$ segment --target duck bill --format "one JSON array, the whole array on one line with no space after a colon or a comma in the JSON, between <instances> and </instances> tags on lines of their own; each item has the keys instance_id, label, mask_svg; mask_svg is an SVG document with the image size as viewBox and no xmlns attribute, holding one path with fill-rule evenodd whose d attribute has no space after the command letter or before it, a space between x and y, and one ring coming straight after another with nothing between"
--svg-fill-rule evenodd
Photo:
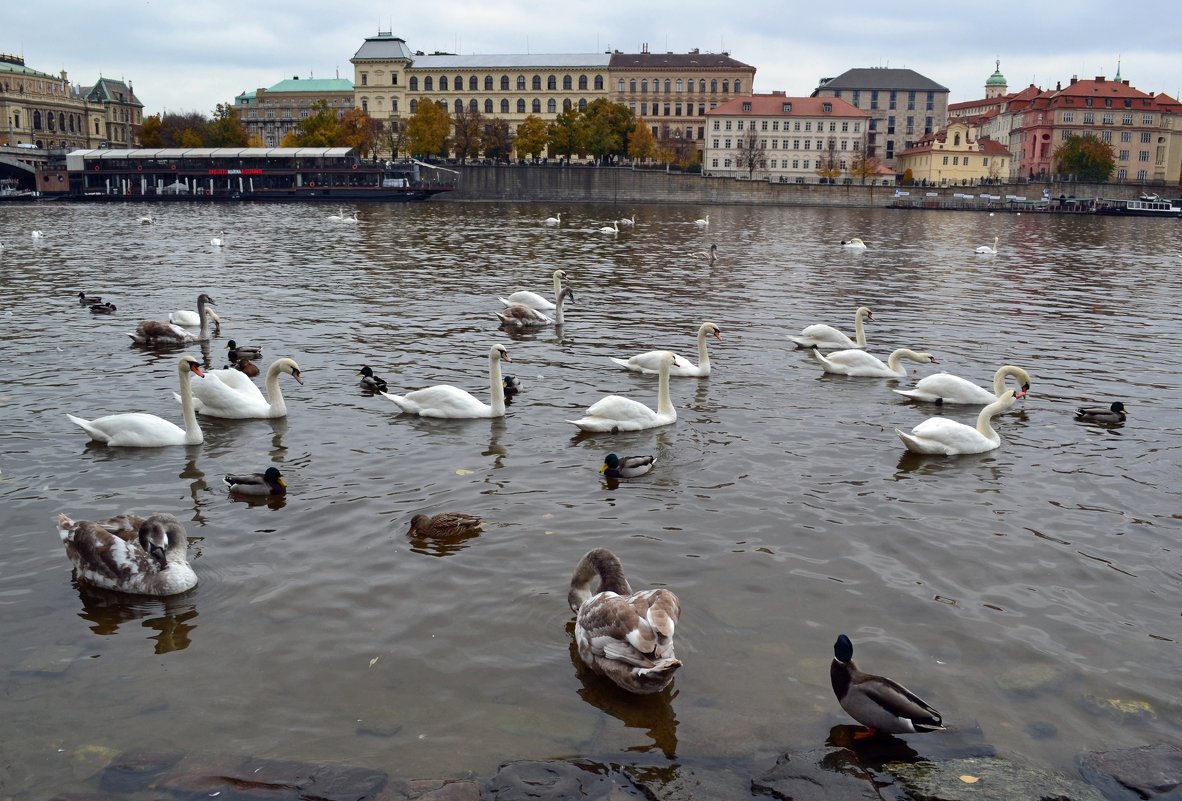
<instances>
[{"instance_id":1,"label":"duck bill","mask_svg":"<svg viewBox=\"0 0 1182 801\"><path fill-rule=\"evenodd\" d=\"M602 465L598 472L603 473L607 471L608 467L606 463Z\"/></svg>"}]
</instances>

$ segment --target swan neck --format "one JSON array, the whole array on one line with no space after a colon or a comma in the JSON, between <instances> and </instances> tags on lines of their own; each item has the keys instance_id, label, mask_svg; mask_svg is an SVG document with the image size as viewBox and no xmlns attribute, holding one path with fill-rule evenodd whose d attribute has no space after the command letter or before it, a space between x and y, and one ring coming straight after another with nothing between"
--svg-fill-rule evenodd
<instances>
[{"instance_id":1,"label":"swan neck","mask_svg":"<svg viewBox=\"0 0 1182 801\"><path fill-rule=\"evenodd\" d=\"M284 410L285 406L280 383L281 366L277 360L268 370L266 378L266 398L272 410Z\"/></svg>"},{"instance_id":2,"label":"swan neck","mask_svg":"<svg viewBox=\"0 0 1182 801\"><path fill-rule=\"evenodd\" d=\"M489 358L490 393L493 416L499 417L505 415L505 401L500 364L500 360L494 353L490 353Z\"/></svg>"},{"instance_id":3,"label":"swan neck","mask_svg":"<svg viewBox=\"0 0 1182 801\"><path fill-rule=\"evenodd\" d=\"M661 415L669 415L675 412L670 397L670 370L671 362L663 358L659 372L658 398L657 403L657 412Z\"/></svg>"},{"instance_id":4,"label":"swan neck","mask_svg":"<svg viewBox=\"0 0 1182 801\"><path fill-rule=\"evenodd\" d=\"M1005 395L983 408L978 417L975 428L982 436L994 443L1000 442L1000 438L996 431L992 428L991 419L1012 405L1010 395Z\"/></svg>"},{"instance_id":5,"label":"swan neck","mask_svg":"<svg viewBox=\"0 0 1182 801\"><path fill-rule=\"evenodd\" d=\"M866 338L864 328L864 319L862 314L858 313L856 316L855 326L856 334L856 341L859 347L865 348L866 344Z\"/></svg>"},{"instance_id":6,"label":"swan neck","mask_svg":"<svg viewBox=\"0 0 1182 801\"><path fill-rule=\"evenodd\" d=\"M709 360L707 342L707 332L705 328L699 330L697 339L699 368L703 368L709 366Z\"/></svg>"},{"instance_id":7,"label":"swan neck","mask_svg":"<svg viewBox=\"0 0 1182 801\"><path fill-rule=\"evenodd\" d=\"M179 370L180 376L180 391L186 438L189 444L196 444L201 442L203 437L197 418L193 398L191 385L192 375L187 363Z\"/></svg>"},{"instance_id":8,"label":"swan neck","mask_svg":"<svg viewBox=\"0 0 1182 801\"><path fill-rule=\"evenodd\" d=\"M209 327L207 318L205 312L206 305L204 300L199 297L197 310L200 324L199 337L200 341L205 341L209 339Z\"/></svg>"},{"instance_id":9,"label":"swan neck","mask_svg":"<svg viewBox=\"0 0 1182 801\"><path fill-rule=\"evenodd\" d=\"M560 271L555 271L553 278L553 284L555 303L558 304L558 299L561 293L562 288L561 275Z\"/></svg>"}]
</instances>

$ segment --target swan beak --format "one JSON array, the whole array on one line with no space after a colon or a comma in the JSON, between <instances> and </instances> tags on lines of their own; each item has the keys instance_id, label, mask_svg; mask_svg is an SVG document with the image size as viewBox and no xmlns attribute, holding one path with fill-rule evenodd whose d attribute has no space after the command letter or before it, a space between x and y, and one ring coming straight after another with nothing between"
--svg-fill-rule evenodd
<instances>
[{"instance_id":1,"label":"swan beak","mask_svg":"<svg viewBox=\"0 0 1182 801\"><path fill-rule=\"evenodd\" d=\"M1015 397L1019 399L1025 399L1028 393L1030 386L1028 382L1015 392Z\"/></svg>"},{"instance_id":2,"label":"swan beak","mask_svg":"<svg viewBox=\"0 0 1182 801\"><path fill-rule=\"evenodd\" d=\"M196 363L190 363L190 371L200 377L206 377L201 367Z\"/></svg>"},{"instance_id":3,"label":"swan beak","mask_svg":"<svg viewBox=\"0 0 1182 801\"><path fill-rule=\"evenodd\" d=\"M293 368L291 375L297 382L299 384L302 386L304 383L301 377L300 372L298 369Z\"/></svg>"},{"instance_id":4,"label":"swan beak","mask_svg":"<svg viewBox=\"0 0 1182 801\"><path fill-rule=\"evenodd\" d=\"M504 361L511 362L513 361L508 352L504 352L501 356L501 360Z\"/></svg>"},{"instance_id":5,"label":"swan beak","mask_svg":"<svg viewBox=\"0 0 1182 801\"><path fill-rule=\"evenodd\" d=\"M721 341L722 339L722 335L720 330L716 329L714 332L714 336L717 340Z\"/></svg>"},{"instance_id":6,"label":"swan beak","mask_svg":"<svg viewBox=\"0 0 1182 801\"><path fill-rule=\"evenodd\" d=\"M939 360L934 356L933 355L930 359L930 363L933 364L938 364Z\"/></svg>"},{"instance_id":7,"label":"swan beak","mask_svg":"<svg viewBox=\"0 0 1182 801\"><path fill-rule=\"evenodd\" d=\"M866 321L868 321L872 322L876 321L873 315L873 313L868 313L866 317Z\"/></svg>"}]
</instances>

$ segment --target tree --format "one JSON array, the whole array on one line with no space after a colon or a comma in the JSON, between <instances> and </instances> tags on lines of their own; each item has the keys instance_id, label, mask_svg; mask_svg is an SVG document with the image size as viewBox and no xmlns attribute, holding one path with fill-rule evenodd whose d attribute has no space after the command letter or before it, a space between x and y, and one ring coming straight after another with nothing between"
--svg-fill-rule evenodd
<instances>
[{"instance_id":1,"label":"tree","mask_svg":"<svg viewBox=\"0 0 1182 801\"><path fill-rule=\"evenodd\" d=\"M1115 155L1111 144L1092 136L1084 136L1072 135L1053 152L1055 171L1061 174L1070 174L1075 176L1077 180L1092 181L1108 181L1115 167Z\"/></svg>"},{"instance_id":2,"label":"tree","mask_svg":"<svg viewBox=\"0 0 1182 801\"><path fill-rule=\"evenodd\" d=\"M627 137L636 126L636 118L629 108L622 104L610 102L603 97L590 102L581 113L581 124L584 149L598 159L604 161L610 161L627 153Z\"/></svg>"},{"instance_id":3,"label":"tree","mask_svg":"<svg viewBox=\"0 0 1182 801\"><path fill-rule=\"evenodd\" d=\"M468 106L460 106L456 111L453 118L453 138L452 149L462 164L468 158L473 158L479 155L482 147L482 136L484 125L484 118L479 110Z\"/></svg>"},{"instance_id":4,"label":"tree","mask_svg":"<svg viewBox=\"0 0 1182 801\"><path fill-rule=\"evenodd\" d=\"M445 156L448 151L448 139L452 124L450 115L446 108L427 98L420 98L415 111L406 123L407 128L406 132L407 148L412 154Z\"/></svg>"},{"instance_id":5,"label":"tree","mask_svg":"<svg viewBox=\"0 0 1182 801\"><path fill-rule=\"evenodd\" d=\"M141 147L148 148L162 148L165 146L164 135L165 129L160 115L152 115L144 118L139 136Z\"/></svg>"},{"instance_id":6,"label":"tree","mask_svg":"<svg viewBox=\"0 0 1182 801\"><path fill-rule=\"evenodd\" d=\"M643 119L638 119L636 125L629 134L627 140L627 154L635 161L645 161L653 159L656 155L657 143L649 127Z\"/></svg>"},{"instance_id":7,"label":"tree","mask_svg":"<svg viewBox=\"0 0 1182 801\"><path fill-rule=\"evenodd\" d=\"M816 172L820 177L831 183L844 171L836 149L837 144L835 138L831 138L826 142L827 146L818 157L817 161Z\"/></svg>"},{"instance_id":8,"label":"tree","mask_svg":"<svg viewBox=\"0 0 1182 801\"><path fill-rule=\"evenodd\" d=\"M241 125L237 110L230 104L217 104L212 121L209 122L204 139L208 147L247 147L249 138L245 130Z\"/></svg>"},{"instance_id":9,"label":"tree","mask_svg":"<svg viewBox=\"0 0 1182 801\"><path fill-rule=\"evenodd\" d=\"M764 147L764 141L755 127L754 120L749 120L750 125L737 136L736 143L737 151L735 157L736 166L747 171L749 179L753 179L755 169L766 169L766 155Z\"/></svg>"},{"instance_id":10,"label":"tree","mask_svg":"<svg viewBox=\"0 0 1182 801\"><path fill-rule=\"evenodd\" d=\"M850 175L861 179L861 183L864 185L867 179L873 180L878 174L881 164L876 157L869 157L865 155L864 151L859 151L852 161L849 171Z\"/></svg>"},{"instance_id":11,"label":"tree","mask_svg":"<svg viewBox=\"0 0 1182 801\"><path fill-rule=\"evenodd\" d=\"M311 109L311 114L300 121L294 133L295 146L302 147L314 147L325 148L339 146L341 131L340 121L325 99L314 103Z\"/></svg>"},{"instance_id":12,"label":"tree","mask_svg":"<svg viewBox=\"0 0 1182 801\"><path fill-rule=\"evenodd\" d=\"M377 137L382 149L389 152L392 159L397 159L399 154L404 148L406 141L406 123L399 118L391 118L385 121L377 120Z\"/></svg>"},{"instance_id":13,"label":"tree","mask_svg":"<svg viewBox=\"0 0 1182 801\"><path fill-rule=\"evenodd\" d=\"M514 146L519 156L527 155L536 160L546 147L548 136L547 124L538 116L531 114L518 126Z\"/></svg>"},{"instance_id":14,"label":"tree","mask_svg":"<svg viewBox=\"0 0 1182 801\"><path fill-rule=\"evenodd\" d=\"M547 126L547 147L550 155L564 156L568 159L575 154L581 154L585 152L585 140L582 115L573 107L563 111L558 117Z\"/></svg>"},{"instance_id":15,"label":"tree","mask_svg":"<svg viewBox=\"0 0 1182 801\"><path fill-rule=\"evenodd\" d=\"M508 160L509 156L513 149L514 141L508 121L494 118L486 122L482 133L483 149L485 157L497 160Z\"/></svg>"}]
</instances>

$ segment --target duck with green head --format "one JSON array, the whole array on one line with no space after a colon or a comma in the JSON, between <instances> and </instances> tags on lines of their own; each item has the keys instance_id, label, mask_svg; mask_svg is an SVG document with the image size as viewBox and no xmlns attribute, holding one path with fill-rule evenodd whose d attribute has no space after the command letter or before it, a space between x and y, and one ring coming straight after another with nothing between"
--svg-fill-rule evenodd
<instances>
[{"instance_id":1,"label":"duck with green head","mask_svg":"<svg viewBox=\"0 0 1182 801\"><path fill-rule=\"evenodd\" d=\"M857 668L852 659L853 647L851 640L842 633L834 644L834 657L830 672L832 687L843 710L869 730L868 737L878 733L898 734L932 732L944 730L941 716L933 707L901 685L886 677L864 673Z\"/></svg>"}]
</instances>

